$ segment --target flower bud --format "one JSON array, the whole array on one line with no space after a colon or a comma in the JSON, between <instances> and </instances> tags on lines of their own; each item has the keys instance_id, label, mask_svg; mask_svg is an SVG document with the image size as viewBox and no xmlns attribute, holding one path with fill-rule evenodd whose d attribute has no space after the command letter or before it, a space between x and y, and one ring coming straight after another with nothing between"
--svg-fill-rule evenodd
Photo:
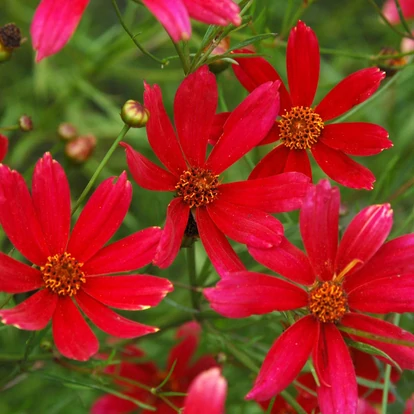
<instances>
[{"instance_id":1,"label":"flower bud","mask_svg":"<svg viewBox=\"0 0 414 414\"><path fill-rule=\"evenodd\" d=\"M29 116L25 115L22 115L19 119L19 126L22 131L25 132L31 131L33 128L33 124L32 120Z\"/></svg>"},{"instance_id":2,"label":"flower bud","mask_svg":"<svg viewBox=\"0 0 414 414\"><path fill-rule=\"evenodd\" d=\"M131 100L127 100L124 105L121 112L121 117L124 123L129 126L135 128L139 128L144 127L147 123L149 119L150 115L149 111L147 108L137 101Z\"/></svg>"},{"instance_id":3,"label":"flower bud","mask_svg":"<svg viewBox=\"0 0 414 414\"><path fill-rule=\"evenodd\" d=\"M21 39L21 33L19 28L13 23L9 23L2 27L0 27L0 63L9 60L11 56L14 49L20 47Z\"/></svg>"},{"instance_id":4,"label":"flower bud","mask_svg":"<svg viewBox=\"0 0 414 414\"><path fill-rule=\"evenodd\" d=\"M216 47L215 47L210 56L217 56L221 55L225 53L229 50L230 44L230 37L226 37L220 41ZM208 64L209 68L212 72L216 74L220 73L229 67L230 63L230 62L221 59Z\"/></svg>"},{"instance_id":5,"label":"flower bud","mask_svg":"<svg viewBox=\"0 0 414 414\"><path fill-rule=\"evenodd\" d=\"M78 136L78 132L75 126L70 123L64 123L60 124L57 131L59 136L62 140L69 141L77 137Z\"/></svg>"},{"instance_id":6,"label":"flower bud","mask_svg":"<svg viewBox=\"0 0 414 414\"><path fill-rule=\"evenodd\" d=\"M96 146L97 141L95 136L91 134L80 136L68 142L65 147L65 153L67 157L71 160L76 163L82 163L89 159L93 152Z\"/></svg>"},{"instance_id":7,"label":"flower bud","mask_svg":"<svg viewBox=\"0 0 414 414\"><path fill-rule=\"evenodd\" d=\"M399 53L397 50L391 47L385 47L380 50L379 56L396 55L396 58L380 59L378 61L378 67L386 73L386 77L391 77L400 69L407 65L408 61L407 57L398 57Z\"/></svg>"}]
</instances>

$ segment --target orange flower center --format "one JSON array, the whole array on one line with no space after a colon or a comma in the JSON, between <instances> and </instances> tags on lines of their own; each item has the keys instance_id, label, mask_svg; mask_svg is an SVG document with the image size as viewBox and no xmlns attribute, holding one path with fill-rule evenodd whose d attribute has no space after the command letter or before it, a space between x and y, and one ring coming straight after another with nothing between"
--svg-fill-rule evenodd
<instances>
[{"instance_id":1,"label":"orange flower center","mask_svg":"<svg viewBox=\"0 0 414 414\"><path fill-rule=\"evenodd\" d=\"M81 270L83 263L79 263L70 253L66 252L62 254L57 254L53 256L49 256L46 264L40 268L46 288L55 293L61 296L69 296L76 295L82 284L86 282L85 275Z\"/></svg>"},{"instance_id":2,"label":"orange flower center","mask_svg":"<svg viewBox=\"0 0 414 414\"><path fill-rule=\"evenodd\" d=\"M182 197L184 202L190 205L190 208L204 206L214 201L218 194L219 181L218 180L219 175L215 175L209 170L197 167L192 167L192 168L182 173L180 177L179 181L175 187L178 196Z\"/></svg>"},{"instance_id":3,"label":"orange flower center","mask_svg":"<svg viewBox=\"0 0 414 414\"><path fill-rule=\"evenodd\" d=\"M280 138L284 145L290 149L302 150L304 149L311 148L317 141L324 127L323 121L319 114L315 113L313 109L309 107L297 106L284 114L279 122L280 134Z\"/></svg>"},{"instance_id":4,"label":"orange flower center","mask_svg":"<svg viewBox=\"0 0 414 414\"><path fill-rule=\"evenodd\" d=\"M338 323L343 316L348 310L348 300L345 292L340 284L330 281L319 282L318 285L309 292L309 310L320 322L327 323Z\"/></svg>"}]
</instances>

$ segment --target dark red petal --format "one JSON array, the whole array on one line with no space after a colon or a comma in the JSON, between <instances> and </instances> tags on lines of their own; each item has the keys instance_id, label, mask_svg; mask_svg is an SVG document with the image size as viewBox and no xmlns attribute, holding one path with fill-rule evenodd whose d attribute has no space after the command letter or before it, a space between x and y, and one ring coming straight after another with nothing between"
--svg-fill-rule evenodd
<instances>
[{"instance_id":1,"label":"dark red petal","mask_svg":"<svg viewBox=\"0 0 414 414\"><path fill-rule=\"evenodd\" d=\"M51 293L48 289L44 289L37 292L15 307L11 309L6 309L0 310L0 316L4 324L13 325L19 329L32 330L39 330L45 328L52 317L57 305L58 299L58 295Z\"/></svg>"},{"instance_id":2,"label":"dark red petal","mask_svg":"<svg viewBox=\"0 0 414 414\"><path fill-rule=\"evenodd\" d=\"M110 239L120 226L128 210L132 196L132 189L131 184L128 180L124 171L115 182L115 178L111 177L103 181L91 196L80 215L72 231L67 250L80 262L85 262L99 251L106 242Z\"/></svg>"},{"instance_id":3,"label":"dark red petal","mask_svg":"<svg viewBox=\"0 0 414 414\"><path fill-rule=\"evenodd\" d=\"M140 268L151 263L154 257L162 232L159 227L151 227L135 233L120 240L102 249L88 261L85 264L82 269L88 276L130 271Z\"/></svg>"},{"instance_id":4,"label":"dark red petal","mask_svg":"<svg viewBox=\"0 0 414 414\"><path fill-rule=\"evenodd\" d=\"M339 189L336 187L332 188L328 180L321 180L318 184L310 188L304 200L300 215L300 229L304 245L308 255L314 274L321 280L331 280L334 273L335 258L338 244L338 224L339 218L340 196Z\"/></svg>"},{"instance_id":5,"label":"dark red petal","mask_svg":"<svg viewBox=\"0 0 414 414\"><path fill-rule=\"evenodd\" d=\"M312 181L312 171L310 162L308 154L306 150L289 150L289 154L284 168L284 172L299 172L309 177Z\"/></svg>"},{"instance_id":6,"label":"dark red petal","mask_svg":"<svg viewBox=\"0 0 414 414\"><path fill-rule=\"evenodd\" d=\"M207 254L218 274L223 277L229 272L244 270L245 267L233 249L223 233L219 230L210 217L206 209L204 208L198 208L196 214L196 219L199 235Z\"/></svg>"},{"instance_id":7,"label":"dark red petal","mask_svg":"<svg viewBox=\"0 0 414 414\"><path fill-rule=\"evenodd\" d=\"M335 325L327 323L328 324L321 324L320 338L318 342L318 348L317 352L318 356L314 358L315 365L318 364L317 372L321 372L324 381L320 381L320 387L317 388L319 405L321 412L326 413L356 414L358 395L356 377L352 360L347 347L340 333Z\"/></svg>"},{"instance_id":8,"label":"dark red petal","mask_svg":"<svg viewBox=\"0 0 414 414\"><path fill-rule=\"evenodd\" d=\"M308 302L308 295L306 291L290 283L272 276L254 272L243 271L239 272L230 273L223 279L219 282L215 288L204 289L204 294L209 301L212 308L217 312L227 317L234 318L240 318L255 315L266 314L275 311L280 311L291 310L301 308L306 306Z\"/></svg>"},{"instance_id":9,"label":"dark red petal","mask_svg":"<svg viewBox=\"0 0 414 414\"><path fill-rule=\"evenodd\" d=\"M335 150L320 142L319 142L312 147L311 151L316 161L324 172L332 179L345 186L352 188L372 190L375 177L370 170L354 161L341 151Z\"/></svg>"},{"instance_id":10,"label":"dark red petal","mask_svg":"<svg viewBox=\"0 0 414 414\"><path fill-rule=\"evenodd\" d=\"M45 264L50 253L41 227L36 214L30 194L22 176L17 172L4 165L0 165L0 223L8 237L15 247L30 261L40 266Z\"/></svg>"},{"instance_id":11,"label":"dark red petal","mask_svg":"<svg viewBox=\"0 0 414 414\"><path fill-rule=\"evenodd\" d=\"M176 128L181 147L189 164L195 166L202 166L205 161L207 143L217 106L218 94L215 76L208 70L208 66L202 66L200 69L186 77L179 87L176 94L174 102L174 116Z\"/></svg>"},{"instance_id":12,"label":"dark red petal","mask_svg":"<svg viewBox=\"0 0 414 414\"><path fill-rule=\"evenodd\" d=\"M87 294L81 291L80 290L76 296L76 301L82 310L95 325L102 330L110 335L121 338L134 338L156 332L160 329L142 324L122 317Z\"/></svg>"},{"instance_id":13,"label":"dark red petal","mask_svg":"<svg viewBox=\"0 0 414 414\"><path fill-rule=\"evenodd\" d=\"M126 157L129 170L136 183L142 187L150 190L161 191L174 191L178 180L178 178L169 172L158 166L136 151L129 145L121 141L121 145L126 149Z\"/></svg>"},{"instance_id":14,"label":"dark red petal","mask_svg":"<svg viewBox=\"0 0 414 414\"><path fill-rule=\"evenodd\" d=\"M297 283L306 285L310 285L316 280L308 258L302 251L292 244L283 236L281 243L276 247L268 249L259 249L248 246L248 250L255 260L277 273Z\"/></svg>"},{"instance_id":15,"label":"dark red petal","mask_svg":"<svg viewBox=\"0 0 414 414\"><path fill-rule=\"evenodd\" d=\"M266 136L273 124L279 110L279 94L278 92L279 82L272 83L268 82L257 88L232 112L224 126L224 130L222 135L211 152L206 163L206 168L211 169L214 173L219 174L237 161L258 144Z\"/></svg>"},{"instance_id":16,"label":"dark red petal","mask_svg":"<svg viewBox=\"0 0 414 414\"><path fill-rule=\"evenodd\" d=\"M4 135L0 134L0 162L2 162L2 161L6 155L8 150L8 139Z\"/></svg>"},{"instance_id":17,"label":"dark red petal","mask_svg":"<svg viewBox=\"0 0 414 414\"><path fill-rule=\"evenodd\" d=\"M404 340L414 343L414 335L388 322L365 315L354 313L346 313L341 321L341 325L383 337L396 340ZM347 333L351 338L357 341L369 344L381 350L387 354L403 369L414 369L414 347L392 344L352 334ZM384 360L384 362L389 362L388 360Z\"/></svg>"},{"instance_id":18,"label":"dark red petal","mask_svg":"<svg viewBox=\"0 0 414 414\"><path fill-rule=\"evenodd\" d=\"M381 82L385 77L385 73L378 68L373 67L360 70L348 76L335 86L323 99L315 109L315 112L319 114L325 122L341 115L357 105L368 99L378 88Z\"/></svg>"},{"instance_id":19,"label":"dark red petal","mask_svg":"<svg viewBox=\"0 0 414 414\"><path fill-rule=\"evenodd\" d=\"M155 265L161 268L166 268L172 264L180 249L183 237L187 224L190 212L189 205L183 202L181 198L175 198L169 205L167 211L167 216L165 226L162 233L155 257L153 261Z\"/></svg>"},{"instance_id":20,"label":"dark red petal","mask_svg":"<svg viewBox=\"0 0 414 414\"><path fill-rule=\"evenodd\" d=\"M283 232L283 226L279 221L269 214L256 209L229 203L219 198L212 204L207 206L207 211L213 221L220 230L229 237L237 242L253 246L259 248L269 248L280 243Z\"/></svg>"},{"instance_id":21,"label":"dark red petal","mask_svg":"<svg viewBox=\"0 0 414 414\"><path fill-rule=\"evenodd\" d=\"M150 113L150 117L146 126L148 139L151 146L159 159L173 175L179 176L187 167L183 157L182 152L175 134L174 130L163 105L161 91L159 85L154 85L152 89L148 84L144 83L145 88L144 97L144 103Z\"/></svg>"},{"instance_id":22,"label":"dark red petal","mask_svg":"<svg viewBox=\"0 0 414 414\"><path fill-rule=\"evenodd\" d=\"M253 388L247 395L245 399L254 399L258 401L266 400L275 396L289 385L296 377L305 364L311 352L318 334L319 326L318 322L311 316L307 316L300 319L285 331L274 343L268 353L264 361Z\"/></svg>"},{"instance_id":23,"label":"dark red petal","mask_svg":"<svg viewBox=\"0 0 414 414\"><path fill-rule=\"evenodd\" d=\"M393 219L393 212L389 204L368 206L355 216L345 231L339 246L335 266L336 274L340 274L351 262L357 259L360 263L348 270L346 274L350 274L368 262L383 244L391 231Z\"/></svg>"},{"instance_id":24,"label":"dark red petal","mask_svg":"<svg viewBox=\"0 0 414 414\"><path fill-rule=\"evenodd\" d=\"M172 291L173 287L170 281L164 278L147 275L130 275L126 276L100 276L88 278L82 289L91 296L104 304L115 308L127 310L141 310L158 305L161 300L165 297L167 293Z\"/></svg>"},{"instance_id":25,"label":"dark red petal","mask_svg":"<svg viewBox=\"0 0 414 414\"><path fill-rule=\"evenodd\" d=\"M39 288L43 285L43 280L40 271L27 265L17 261L14 259L0 252L0 288L2 292L11 293L18 293L27 292Z\"/></svg>"},{"instance_id":26,"label":"dark red petal","mask_svg":"<svg viewBox=\"0 0 414 414\"><path fill-rule=\"evenodd\" d=\"M367 156L376 154L393 146L392 142L388 138L388 133L385 129L378 125L374 124L359 122L360 123L342 123L326 125L319 139L324 144L334 149L342 151L347 154L358 156Z\"/></svg>"},{"instance_id":27,"label":"dark red petal","mask_svg":"<svg viewBox=\"0 0 414 414\"><path fill-rule=\"evenodd\" d=\"M214 146L222 134L223 132L224 125L231 113L232 112L224 112L222 113L216 114L213 119L213 120L210 131L210 135L208 139L208 143Z\"/></svg>"},{"instance_id":28,"label":"dark red petal","mask_svg":"<svg viewBox=\"0 0 414 414\"><path fill-rule=\"evenodd\" d=\"M91 409L91 414L126 414L134 411L137 407L133 402L120 398L110 394L107 394L97 399L94 403Z\"/></svg>"},{"instance_id":29,"label":"dark red petal","mask_svg":"<svg viewBox=\"0 0 414 414\"><path fill-rule=\"evenodd\" d=\"M286 61L289 86L292 106L300 106L311 107L317 88L319 76L320 60L318 40L312 29L304 24L303 22L299 21L296 27L291 30L288 41Z\"/></svg>"},{"instance_id":30,"label":"dark red petal","mask_svg":"<svg viewBox=\"0 0 414 414\"><path fill-rule=\"evenodd\" d=\"M282 173L284 171L286 163L291 151L290 149L283 145L279 145L272 150L264 157L261 160L252 171L248 179L254 179L266 177Z\"/></svg>"},{"instance_id":31,"label":"dark red petal","mask_svg":"<svg viewBox=\"0 0 414 414\"><path fill-rule=\"evenodd\" d=\"M220 201L224 201L236 204L254 208L271 213L285 212L297 209L301 207L303 199L309 187L309 178L303 174L291 172L276 175L264 178L253 179L220 185Z\"/></svg>"}]
</instances>

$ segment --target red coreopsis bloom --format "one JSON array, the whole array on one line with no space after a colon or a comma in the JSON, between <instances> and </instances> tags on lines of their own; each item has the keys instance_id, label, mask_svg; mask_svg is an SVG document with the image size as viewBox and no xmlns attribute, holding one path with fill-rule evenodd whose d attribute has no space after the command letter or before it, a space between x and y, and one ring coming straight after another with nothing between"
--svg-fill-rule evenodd
<instances>
[{"instance_id":1,"label":"red coreopsis bloom","mask_svg":"<svg viewBox=\"0 0 414 414\"><path fill-rule=\"evenodd\" d=\"M318 41L314 32L300 20L290 33L287 49L287 70L290 94L282 83L279 90L281 111L279 119L262 143L281 142L260 161L251 174L250 178L264 177L288 171L300 171L312 178L311 164L308 155L309 150L323 171L332 179L347 187L356 188L372 189L375 177L368 169L357 163L347 155L367 156L376 154L392 146L386 130L380 126L374 124L358 122L344 123L328 123L367 99L376 91L385 74L377 68L364 69L351 74L332 89L316 107L312 106L319 79L320 59ZM280 76L264 58L237 58L238 65L233 65L234 72L239 80L246 89L251 91L264 82L280 80ZM224 114L220 119L226 119Z\"/></svg>"},{"instance_id":2,"label":"red coreopsis bloom","mask_svg":"<svg viewBox=\"0 0 414 414\"><path fill-rule=\"evenodd\" d=\"M384 15L388 20L391 24L396 24L400 23L400 19L396 5L395 0L387 0L384 5L382 10ZM398 0L401 7L401 10L405 19L412 19L414 16L414 0Z\"/></svg>"},{"instance_id":3,"label":"red coreopsis bloom","mask_svg":"<svg viewBox=\"0 0 414 414\"><path fill-rule=\"evenodd\" d=\"M247 97L232 113L224 126L224 132L206 160L207 143L215 114L218 96L215 76L205 66L183 80L175 96L174 111L176 134L163 106L160 88L156 85L152 88L145 84L144 102L151 114L147 127L148 140L155 153L166 169L161 168L124 143L126 149L128 166L135 180L141 187L152 190L174 192L176 196L168 206L166 223L154 263L160 267L167 267L172 263L178 252L190 217L194 217L198 233L209 256L218 273L243 269L244 267L226 239L225 235L238 242L262 248L268 248L279 243L283 232L282 224L268 213L287 211L299 208L308 186L309 178L297 172L253 180L222 184L220 175L261 141L270 128L278 111L278 82L264 84Z\"/></svg>"},{"instance_id":4,"label":"red coreopsis bloom","mask_svg":"<svg viewBox=\"0 0 414 414\"><path fill-rule=\"evenodd\" d=\"M124 318L112 311L109 307L127 310L140 310L157 305L172 288L171 283L165 279L147 275L115 275L120 272L130 271L150 263L160 238L161 229L154 227L140 231L107 246L103 247L120 226L128 210L132 195L132 189L124 171L117 180L113 177L106 180L96 189L81 213L71 233L70 228L71 215L69 185L62 167L47 153L37 163L33 175L31 196L21 174L0 164L0 224L14 246L33 266L22 263L0 252L0 291L14 294L38 290L27 299L12 309L0 310L1 322L28 330L39 330L45 328L51 318L53 335L58 350L66 357L85 361L98 351L99 342L79 311L78 306L96 326L108 334L122 338L131 338L155 332L159 329Z\"/></svg>"},{"instance_id":5,"label":"red coreopsis bloom","mask_svg":"<svg viewBox=\"0 0 414 414\"><path fill-rule=\"evenodd\" d=\"M8 147L8 139L4 135L0 134L0 162L3 160L7 153Z\"/></svg>"},{"instance_id":6,"label":"red coreopsis bloom","mask_svg":"<svg viewBox=\"0 0 414 414\"><path fill-rule=\"evenodd\" d=\"M156 411L142 410L141 414L157 413L162 414L176 414L175 410L163 400L144 389L133 386L129 382L122 381L121 377L137 381L151 387L158 387L171 371L169 378L162 388L162 392L169 392L186 393L191 383L198 375L204 371L218 366L213 357L209 355L202 356L197 361L191 361L198 347L201 328L196 322L190 322L181 326L177 331L176 338L179 343L171 349L165 370L160 369L153 362L139 363L128 362L128 358L143 357L144 353L135 347L129 346L123 351L123 362L118 366L111 365L106 369L107 373L115 373L117 377L116 381L120 386L123 393L156 408ZM92 414L127 414L137 409L136 404L109 394L101 397L96 401L91 410ZM168 400L175 406L180 409L184 404L184 396L169 396Z\"/></svg>"},{"instance_id":7,"label":"red coreopsis bloom","mask_svg":"<svg viewBox=\"0 0 414 414\"><path fill-rule=\"evenodd\" d=\"M384 243L392 227L392 211L388 204L367 207L357 214L346 229L338 247L338 221L340 200L338 188L332 188L326 179L309 190L300 213L300 228L307 255L285 239L280 245L266 250L249 247L249 251L258 262L296 283L292 283L264 274L245 271L230 273L214 288L204 290L213 309L227 317L244 317L256 314L299 309L298 320L279 337L268 352L253 388L246 398L258 400L266 400L276 395L293 381L311 354L321 386L317 389L319 405L322 413L340 412L344 414L356 413L358 396L354 367L343 336L374 346L387 354L403 369L414 369L414 348L392 342L405 341L414 342L414 335L386 321L362 313L414 312L414 233Z\"/></svg>"}]
</instances>

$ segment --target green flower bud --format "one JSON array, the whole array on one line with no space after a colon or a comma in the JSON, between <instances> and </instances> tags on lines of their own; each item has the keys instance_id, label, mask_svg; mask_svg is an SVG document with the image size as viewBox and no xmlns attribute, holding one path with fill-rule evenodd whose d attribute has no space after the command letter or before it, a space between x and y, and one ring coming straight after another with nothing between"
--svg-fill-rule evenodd
<instances>
[{"instance_id":1,"label":"green flower bud","mask_svg":"<svg viewBox=\"0 0 414 414\"><path fill-rule=\"evenodd\" d=\"M19 119L19 126L22 131L25 132L31 131L33 128L33 124L32 120L29 116L25 115L22 115Z\"/></svg>"},{"instance_id":2,"label":"green flower bud","mask_svg":"<svg viewBox=\"0 0 414 414\"><path fill-rule=\"evenodd\" d=\"M147 108L137 101L132 100L128 100L124 105L121 112L121 117L124 123L129 126L135 128L140 128L145 126L149 120L150 114Z\"/></svg>"},{"instance_id":3,"label":"green flower bud","mask_svg":"<svg viewBox=\"0 0 414 414\"><path fill-rule=\"evenodd\" d=\"M75 126L70 123L64 123L60 124L57 131L59 136L62 140L69 141L77 137L78 136L78 132Z\"/></svg>"}]
</instances>

